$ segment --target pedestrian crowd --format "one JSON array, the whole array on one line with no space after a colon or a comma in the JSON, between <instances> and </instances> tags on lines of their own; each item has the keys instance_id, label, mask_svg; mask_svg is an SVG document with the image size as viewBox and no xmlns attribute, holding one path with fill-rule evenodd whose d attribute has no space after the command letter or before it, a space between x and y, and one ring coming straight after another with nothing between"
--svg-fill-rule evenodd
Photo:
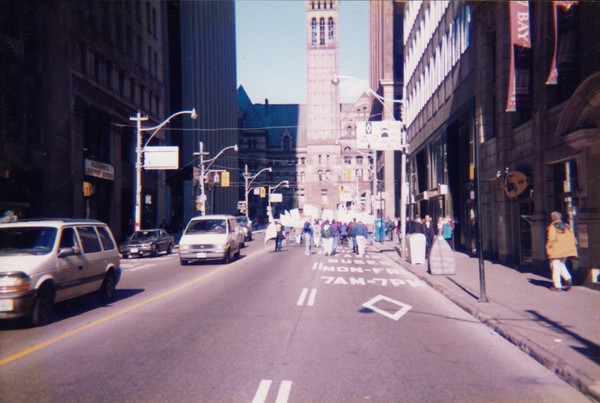
<instances>
[{"instance_id":1,"label":"pedestrian crowd","mask_svg":"<svg viewBox=\"0 0 600 403\"><path fill-rule=\"evenodd\" d=\"M292 233L297 245L304 243L305 255L311 255L313 246L317 248L322 247L324 255L331 256L337 253L338 245L348 244L354 253L361 257L365 255L366 245L372 241L373 230L360 220L354 219L347 223L336 220L328 220L314 219L309 215L301 227L294 228ZM550 289L554 291L569 290L572 286L572 278L568 269L569 260L578 258L576 238L572 229L567 223L562 221L562 214L555 211L550 214L551 223L547 227L546 253L551 271L553 284ZM454 250L454 237L455 223L451 216L439 217L436 225L428 214L422 218L418 216L406 218L406 235L421 234L425 237L425 256L427 260L436 237L442 237ZM399 244L401 240L401 218L393 220L387 216L384 225L385 237L386 241L393 241L396 233ZM283 226L280 222L276 222L274 235L276 252L282 251L282 243L285 238Z\"/></svg>"}]
</instances>

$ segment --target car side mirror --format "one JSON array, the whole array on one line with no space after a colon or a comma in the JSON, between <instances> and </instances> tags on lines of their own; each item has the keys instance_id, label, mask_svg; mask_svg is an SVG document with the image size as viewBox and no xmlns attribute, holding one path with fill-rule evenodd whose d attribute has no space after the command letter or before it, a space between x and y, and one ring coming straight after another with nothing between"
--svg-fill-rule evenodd
<instances>
[{"instance_id":1,"label":"car side mirror","mask_svg":"<svg viewBox=\"0 0 600 403\"><path fill-rule=\"evenodd\" d=\"M78 247L64 247L59 249L58 253L58 257L63 258L70 256L79 255L80 251Z\"/></svg>"}]
</instances>

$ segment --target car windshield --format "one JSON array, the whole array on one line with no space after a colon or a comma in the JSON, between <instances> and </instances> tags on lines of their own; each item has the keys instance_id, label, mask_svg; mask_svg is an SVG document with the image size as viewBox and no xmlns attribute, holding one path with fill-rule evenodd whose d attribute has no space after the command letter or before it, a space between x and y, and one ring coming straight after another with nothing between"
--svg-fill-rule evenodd
<instances>
[{"instance_id":1,"label":"car windshield","mask_svg":"<svg viewBox=\"0 0 600 403\"><path fill-rule=\"evenodd\" d=\"M236 220L238 223L238 224L246 226L247 225L247 221L246 217L237 217Z\"/></svg>"},{"instance_id":2,"label":"car windshield","mask_svg":"<svg viewBox=\"0 0 600 403\"><path fill-rule=\"evenodd\" d=\"M208 219L204 220L196 220L191 223L186 230L185 234L213 233L222 234L226 234L226 223L224 219Z\"/></svg>"},{"instance_id":3,"label":"car windshield","mask_svg":"<svg viewBox=\"0 0 600 403\"><path fill-rule=\"evenodd\" d=\"M142 241L146 240L150 238L158 238L158 234L157 231L137 231L132 234L130 240L137 241Z\"/></svg>"},{"instance_id":4,"label":"car windshield","mask_svg":"<svg viewBox=\"0 0 600 403\"><path fill-rule=\"evenodd\" d=\"M0 228L0 254L25 253L40 255L49 253L53 248L57 234L57 229L52 227L12 227L8 228Z\"/></svg>"}]
</instances>

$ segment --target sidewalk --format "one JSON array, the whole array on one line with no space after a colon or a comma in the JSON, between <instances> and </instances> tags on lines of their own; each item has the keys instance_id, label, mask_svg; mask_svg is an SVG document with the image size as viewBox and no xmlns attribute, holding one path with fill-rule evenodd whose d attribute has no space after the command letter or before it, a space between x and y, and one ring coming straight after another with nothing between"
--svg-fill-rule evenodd
<instances>
[{"instance_id":1,"label":"sidewalk","mask_svg":"<svg viewBox=\"0 0 600 403\"><path fill-rule=\"evenodd\" d=\"M387 242L381 243L374 242L373 247L386 254L399 264L489 327L558 375L567 382L594 400L600 401L600 292L586 287L576 285L568 292L557 292L548 290L552 284L549 271L546 276L531 272L521 271L485 260L484 264L485 282L485 294L489 302L479 302L481 293L478 258L455 250L456 273L452 275L430 275L426 265L413 265L400 259L398 242Z\"/></svg>"}]
</instances>

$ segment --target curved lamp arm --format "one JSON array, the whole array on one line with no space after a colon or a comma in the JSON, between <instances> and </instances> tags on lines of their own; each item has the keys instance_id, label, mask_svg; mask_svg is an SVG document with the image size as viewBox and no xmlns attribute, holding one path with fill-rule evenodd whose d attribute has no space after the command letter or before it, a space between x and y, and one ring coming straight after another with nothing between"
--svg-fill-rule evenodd
<instances>
[{"instance_id":1,"label":"curved lamp arm","mask_svg":"<svg viewBox=\"0 0 600 403\"><path fill-rule=\"evenodd\" d=\"M272 168L270 167L266 167L268 168L264 168L254 175L246 177L246 175L245 173L243 174L245 178L250 180L248 183L248 188L250 188L250 187L253 182L262 172L267 171L272 172ZM248 189L247 193L249 193L251 189Z\"/></svg>"},{"instance_id":2,"label":"curved lamp arm","mask_svg":"<svg viewBox=\"0 0 600 403\"><path fill-rule=\"evenodd\" d=\"M173 114L160 124L156 126L152 127L140 128L139 131L150 131L155 130L143 146L144 150L150 141L157 133L160 129L170 122L171 119L179 115L186 114L190 114L192 119L195 120L198 116L196 112L195 108L190 111L180 111Z\"/></svg>"},{"instance_id":3,"label":"curved lamp arm","mask_svg":"<svg viewBox=\"0 0 600 403\"><path fill-rule=\"evenodd\" d=\"M203 162L208 163L207 167L204 169L208 170L213 163L214 163L217 158L221 156L224 152L230 149L234 149L234 151L238 152L238 148L237 144L233 146L229 146L223 149L214 157Z\"/></svg>"}]
</instances>

